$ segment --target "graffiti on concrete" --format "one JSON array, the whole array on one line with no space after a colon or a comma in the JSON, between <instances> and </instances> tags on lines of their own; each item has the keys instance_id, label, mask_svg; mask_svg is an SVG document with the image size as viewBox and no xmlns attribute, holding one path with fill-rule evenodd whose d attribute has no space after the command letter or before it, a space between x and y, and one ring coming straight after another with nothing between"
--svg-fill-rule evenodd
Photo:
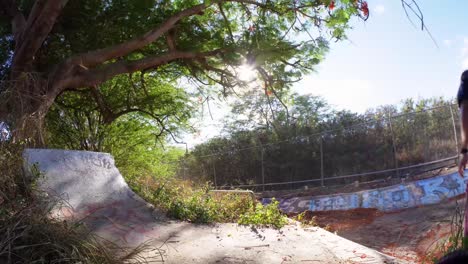
<instances>
[{"instance_id":1,"label":"graffiti on concrete","mask_svg":"<svg viewBox=\"0 0 468 264\"><path fill-rule=\"evenodd\" d=\"M357 194L344 194L342 195L338 195L329 197L313 198L311 199L310 204L309 210L314 211L342 210L354 209L359 207L359 198Z\"/></svg>"},{"instance_id":2,"label":"graffiti on concrete","mask_svg":"<svg viewBox=\"0 0 468 264\"><path fill-rule=\"evenodd\" d=\"M110 169L114 167L113 160L108 157L103 155L101 156L91 153L78 153L78 155L75 151L74 153L69 153L64 155L63 160L64 164L69 165L67 166L71 169L76 169L77 167L81 167L84 165L89 165L106 169ZM80 164L82 166L76 166L76 164Z\"/></svg>"},{"instance_id":3,"label":"graffiti on concrete","mask_svg":"<svg viewBox=\"0 0 468 264\"><path fill-rule=\"evenodd\" d=\"M302 199L296 197L292 198L282 199L278 200L280 210L286 213L297 212L305 211L310 209L310 204L311 200L309 199ZM266 198L262 199L262 204L266 205L267 204L271 203L272 199L270 198Z\"/></svg>"},{"instance_id":4,"label":"graffiti on concrete","mask_svg":"<svg viewBox=\"0 0 468 264\"><path fill-rule=\"evenodd\" d=\"M387 211L397 210L412 207L411 195L409 190L401 185L397 185L399 186L383 189L379 189L368 191L361 192L362 202L362 208L376 208L380 210Z\"/></svg>"},{"instance_id":5,"label":"graffiti on concrete","mask_svg":"<svg viewBox=\"0 0 468 264\"><path fill-rule=\"evenodd\" d=\"M281 210L288 213L295 212L301 212L307 210L315 211L346 210L360 208L375 208L384 211L395 211L418 206L438 203L444 200L463 194L465 191L465 179L458 176L458 172L453 174L445 175L404 184L353 193L327 196L307 197L298 197L279 200ZM264 199L263 202L268 203L270 199Z\"/></svg>"}]
</instances>

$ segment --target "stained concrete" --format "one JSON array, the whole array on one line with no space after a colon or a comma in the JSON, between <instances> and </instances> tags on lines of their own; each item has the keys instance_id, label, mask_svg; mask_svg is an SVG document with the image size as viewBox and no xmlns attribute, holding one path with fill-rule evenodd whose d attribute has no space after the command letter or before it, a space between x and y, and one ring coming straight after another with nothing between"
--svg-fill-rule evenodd
<instances>
[{"instance_id":1,"label":"stained concrete","mask_svg":"<svg viewBox=\"0 0 468 264\"><path fill-rule=\"evenodd\" d=\"M76 151L41 149L27 149L24 154L27 170L35 163L42 174L37 185L51 197L63 202L56 206L54 214L58 217L83 222L94 232L101 237L123 246L135 246L144 242L149 243L155 251L146 253L153 263L164 261L166 263L404 263L376 251L343 238L319 228L304 229L293 222L280 230L267 229L255 230L234 224L196 225L189 223L169 220L130 190L115 165L111 155L103 153Z\"/></svg>"}]
</instances>

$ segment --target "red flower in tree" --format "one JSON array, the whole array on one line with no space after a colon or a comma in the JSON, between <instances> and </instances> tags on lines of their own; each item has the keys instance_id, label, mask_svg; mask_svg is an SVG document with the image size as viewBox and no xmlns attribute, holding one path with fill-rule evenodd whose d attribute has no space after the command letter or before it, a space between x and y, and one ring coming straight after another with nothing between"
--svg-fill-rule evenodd
<instances>
[{"instance_id":1,"label":"red flower in tree","mask_svg":"<svg viewBox=\"0 0 468 264\"><path fill-rule=\"evenodd\" d=\"M335 1L331 1L328 7L329 7L330 11L334 11L333 10L335 7Z\"/></svg>"},{"instance_id":2,"label":"red flower in tree","mask_svg":"<svg viewBox=\"0 0 468 264\"><path fill-rule=\"evenodd\" d=\"M368 3L365 1L363 1L361 5L361 8L360 8L363 13L363 14L365 17L369 16L369 12Z\"/></svg>"}]
</instances>

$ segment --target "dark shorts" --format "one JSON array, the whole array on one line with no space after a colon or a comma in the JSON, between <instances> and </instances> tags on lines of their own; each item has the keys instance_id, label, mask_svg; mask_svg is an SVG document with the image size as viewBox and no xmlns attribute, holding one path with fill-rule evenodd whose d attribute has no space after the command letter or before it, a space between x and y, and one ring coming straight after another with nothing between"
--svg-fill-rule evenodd
<instances>
[{"instance_id":1,"label":"dark shorts","mask_svg":"<svg viewBox=\"0 0 468 264\"><path fill-rule=\"evenodd\" d=\"M460 108L460 106L462 101L467 100L468 100L468 82L464 82L462 81L459 88L457 95L457 101Z\"/></svg>"}]
</instances>

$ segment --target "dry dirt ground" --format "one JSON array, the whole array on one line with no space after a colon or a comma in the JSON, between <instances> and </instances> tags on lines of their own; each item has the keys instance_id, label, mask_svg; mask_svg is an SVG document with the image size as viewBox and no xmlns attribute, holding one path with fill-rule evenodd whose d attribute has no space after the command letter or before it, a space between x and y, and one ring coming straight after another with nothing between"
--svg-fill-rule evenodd
<instances>
[{"instance_id":1,"label":"dry dirt ground","mask_svg":"<svg viewBox=\"0 0 468 264\"><path fill-rule=\"evenodd\" d=\"M435 253L439 244L447 239L451 232L452 224L452 220L455 214L457 206L462 209L465 207L465 197L458 197L444 203L416 208L390 213L383 213L373 209L364 209L345 211L313 212L307 212L305 216L309 219L316 215L315 220L321 227L327 225L339 235L350 240L371 248L375 249L385 254L413 263L431 263L429 255L430 252Z\"/></svg>"}]
</instances>

